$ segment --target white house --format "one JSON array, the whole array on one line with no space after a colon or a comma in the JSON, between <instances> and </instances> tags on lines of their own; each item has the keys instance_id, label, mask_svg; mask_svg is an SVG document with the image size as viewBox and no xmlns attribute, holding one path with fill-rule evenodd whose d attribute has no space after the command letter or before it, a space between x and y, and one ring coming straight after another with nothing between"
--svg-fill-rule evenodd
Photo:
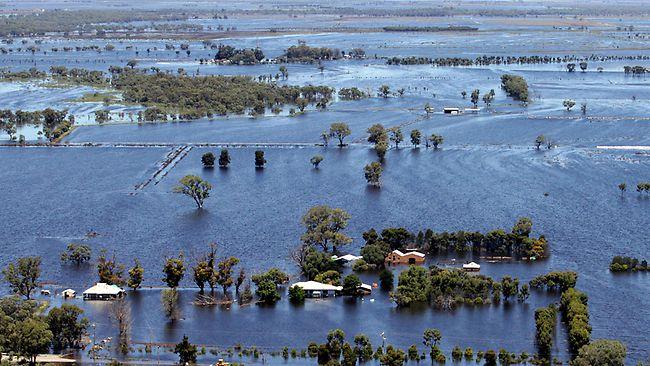
<instances>
[{"instance_id":1,"label":"white house","mask_svg":"<svg viewBox=\"0 0 650 366\"><path fill-rule=\"evenodd\" d=\"M339 294L342 290L342 286L336 286L322 283L314 281L306 281L304 282L298 282L292 285L291 287L297 286L303 289L306 297L310 297L319 298L324 297L335 296Z\"/></svg>"},{"instance_id":2,"label":"white house","mask_svg":"<svg viewBox=\"0 0 650 366\"><path fill-rule=\"evenodd\" d=\"M83 292L83 300L112 300L120 298L126 295L126 292L121 288L119 286L106 284L100 282Z\"/></svg>"},{"instance_id":3,"label":"white house","mask_svg":"<svg viewBox=\"0 0 650 366\"><path fill-rule=\"evenodd\" d=\"M481 266L478 264L474 262L470 262L470 263L463 264L462 269L463 267L463 270L472 272L476 272L480 271Z\"/></svg>"},{"instance_id":4,"label":"white house","mask_svg":"<svg viewBox=\"0 0 650 366\"><path fill-rule=\"evenodd\" d=\"M339 256L341 257L334 255L332 256L332 260L336 261L340 261L346 263L352 263L363 258L362 256L357 256L350 254L345 254L347 255Z\"/></svg>"}]
</instances>

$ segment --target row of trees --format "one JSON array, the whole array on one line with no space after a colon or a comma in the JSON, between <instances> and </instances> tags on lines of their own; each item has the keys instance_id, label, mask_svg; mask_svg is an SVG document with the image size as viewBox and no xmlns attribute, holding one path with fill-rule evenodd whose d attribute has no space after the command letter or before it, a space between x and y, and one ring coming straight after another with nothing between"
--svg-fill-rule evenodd
<instances>
[{"instance_id":1,"label":"row of trees","mask_svg":"<svg viewBox=\"0 0 650 366\"><path fill-rule=\"evenodd\" d=\"M568 338L570 349L574 355L579 349L589 343L592 329L589 323L588 298L586 294L573 288L569 288L561 294L560 309L561 313L568 330Z\"/></svg>"},{"instance_id":2,"label":"row of trees","mask_svg":"<svg viewBox=\"0 0 650 366\"><path fill-rule=\"evenodd\" d=\"M386 63L389 65L420 65L427 64L444 67L447 66L470 66L477 65L481 66L494 65L527 64L540 64L563 63L574 61L581 61L581 66L584 62L585 70L587 66L587 61L598 61L647 59L647 56L622 56L618 55L604 56L593 55L585 57L583 56L539 56L535 55L531 56L489 56L485 55L474 58L450 57L433 58L412 56L404 57L393 57L387 58ZM572 63L574 70L576 65Z\"/></svg>"},{"instance_id":3,"label":"row of trees","mask_svg":"<svg viewBox=\"0 0 650 366\"><path fill-rule=\"evenodd\" d=\"M507 74L501 75L501 85L505 92L510 96L516 100L527 102L529 99L528 89L528 85L526 81L523 77L515 75Z\"/></svg>"},{"instance_id":4,"label":"row of trees","mask_svg":"<svg viewBox=\"0 0 650 366\"><path fill-rule=\"evenodd\" d=\"M613 257L609 266L610 271L614 272L641 271L645 271L650 270L650 267L648 267L648 263L645 259L640 261L636 258L629 257L625 256L616 256Z\"/></svg>"}]
</instances>

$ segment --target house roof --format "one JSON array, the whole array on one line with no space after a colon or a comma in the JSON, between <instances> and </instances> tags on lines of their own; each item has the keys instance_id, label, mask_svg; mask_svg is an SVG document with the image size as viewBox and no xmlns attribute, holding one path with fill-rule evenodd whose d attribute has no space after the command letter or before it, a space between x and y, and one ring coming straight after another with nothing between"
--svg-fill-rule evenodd
<instances>
[{"instance_id":1,"label":"house roof","mask_svg":"<svg viewBox=\"0 0 650 366\"><path fill-rule=\"evenodd\" d=\"M88 294L105 295L117 295L125 291L123 289L115 285L111 285L104 283L100 282L88 289L83 292L84 295Z\"/></svg>"},{"instance_id":2,"label":"house roof","mask_svg":"<svg viewBox=\"0 0 650 366\"><path fill-rule=\"evenodd\" d=\"M420 257L425 257L425 254L421 253L417 251L409 251L405 253L402 252L398 250L393 250L395 251L391 252L401 257L403 257L409 255L414 255Z\"/></svg>"},{"instance_id":3,"label":"house roof","mask_svg":"<svg viewBox=\"0 0 650 366\"><path fill-rule=\"evenodd\" d=\"M291 287L297 286L301 288L306 291L341 291L343 286L335 286L314 281L306 281L304 282L298 282L292 285Z\"/></svg>"},{"instance_id":4,"label":"house roof","mask_svg":"<svg viewBox=\"0 0 650 366\"><path fill-rule=\"evenodd\" d=\"M344 260L348 262L354 261L364 258L361 256L357 256L350 254L345 254L347 255L339 256L341 257L335 255L333 256L332 257L333 260Z\"/></svg>"},{"instance_id":5,"label":"house roof","mask_svg":"<svg viewBox=\"0 0 650 366\"><path fill-rule=\"evenodd\" d=\"M478 264L474 262L469 262L471 263L463 264L462 268L463 267L465 269L480 269L481 266Z\"/></svg>"},{"instance_id":6,"label":"house roof","mask_svg":"<svg viewBox=\"0 0 650 366\"><path fill-rule=\"evenodd\" d=\"M69 293L74 294L77 292L71 289L67 289L61 292L64 294Z\"/></svg>"},{"instance_id":7,"label":"house roof","mask_svg":"<svg viewBox=\"0 0 650 366\"><path fill-rule=\"evenodd\" d=\"M367 284L362 283L359 287L359 288L367 291L370 292L372 291L372 286Z\"/></svg>"}]
</instances>

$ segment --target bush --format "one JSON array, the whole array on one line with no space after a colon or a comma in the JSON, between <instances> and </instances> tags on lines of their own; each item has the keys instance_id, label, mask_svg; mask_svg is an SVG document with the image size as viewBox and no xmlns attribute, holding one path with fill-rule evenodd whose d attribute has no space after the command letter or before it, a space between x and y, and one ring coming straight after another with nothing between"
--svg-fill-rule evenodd
<instances>
[{"instance_id":1,"label":"bush","mask_svg":"<svg viewBox=\"0 0 650 366\"><path fill-rule=\"evenodd\" d=\"M387 269L383 269L380 273L379 276L380 284L381 288L387 291L389 291L393 289L394 277L393 272Z\"/></svg>"},{"instance_id":2,"label":"bush","mask_svg":"<svg viewBox=\"0 0 650 366\"><path fill-rule=\"evenodd\" d=\"M297 286L293 286L289 288L289 299L292 303L297 304L303 303L305 299L305 292L301 287Z\"/></svg>"},{"instance_id":3,"label":"bush","mask_svg":"<svg viewBox=\"0 0 650 366\"><path fill-rule=\"evenodd\" d=\"M201 160L204 167L214 167L215 162L216 158L214 154L212 152L208 152L204 154L203 155L201 159Z\"/></svg>"},{"instance_id":4,"label":"bush","mask_svg":"<svg viewBox=\"0 0 650 366\"><path fill-rule=\"evenodd\" d=\"M364 272L369 270L371 268L370 267L366 261L362 259L358 259L360 260L355 261L353 265L352 266L353 271L358 272Z\"/></svg>"}]
</instances>

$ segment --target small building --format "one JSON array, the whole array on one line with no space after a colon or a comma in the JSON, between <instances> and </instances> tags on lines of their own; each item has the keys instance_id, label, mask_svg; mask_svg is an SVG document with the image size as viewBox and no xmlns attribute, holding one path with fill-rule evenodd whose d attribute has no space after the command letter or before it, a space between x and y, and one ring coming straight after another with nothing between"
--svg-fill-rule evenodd
<instances>
[{"instance_id":1,"label":"small building","mask_svg":"<svg viewBox=\"0 0 650 366\"><path fill-rule=\"evenodd\" d=\"M338 295L343 290L342 286L336 286L322 283L314 281L306 281L304 282L298 282L292 285L291 287L297 286L303 289L306 297L319 298L334 296Z\"/></svg>"},{"instance_id":2,"label":"small building","mask_svg":"<svg viewBox=\"0 0 650 366\"><path fill-rule=\"evenodd\" d=\"M123 289L118 286L114 285L110 285L105 283L100 282L83 292L83 300L112 300L124 297L126 293Z\"/></svg>"},{"instance_id":3,"label":"small building","mask_svg":"<svg viewBox=\"0 0 650 366\"><path fill-rule=\"evenodd\" d=\"M450 114L454 115L461 114L462 112L461 108L455 107L444 107L443 110L444 114Z\"/></svg>"},{"instance_id":4,"label":"small building","mask_svg":"<svg viewBox=\"0 0 650 366\"><path fill-rule=\"evenodd\" d=\"M71 289L67 289L63 291L62 292L62 296L64 299L71 298L75 298L76 296L76 291L75 291Z\"/></svg>"},{"instance_id":5,"label":"small building","mask_svg":"<svg viewBox=\"0 0 650 366\"><path fill-rule=\"evenodd\" d=\"M367 284L363 284L363 282L358 288L358 292L363 295L370 295L372 292L372 286Z\"/></svg>"},{"instance_id":6,"label":"small building","mask_svg":"<svg viewBox=\"0 0 650 366\"><path fill-rule=\"evenodd\" d=\"M470 262L470 263L463 264L462 268L463 268L464 271L471 272L476 272L480 271L481 266L478 264L474 262Z\"/></svg>"},{"instance_id":7,"label":"small building","mask_svg":"<svg viewBox=\"0 0 650 366\"><path fill-rule=\"evenodd\" d=\"M330 258L335 261L339 261L345 263L352 263L363 258L362 256L357 256L350 254L345 254L347 255L339 256L341 257L334 255Z\"/></svg>"},{"instance_id":8,"label":"small building","mask_svg":"<svg viewBox=\"0 0 650 366\"><path fill-rule=\"evenodd\" d=\"M43 289L40 291L41 295L47 296L50 296L51 293L50 290Z\"/></svg>"},{"instance_id":9,"label":"small building","mask_svg":"<svg viewBox=\"0 0 650 366\"><path fill-rule=\"evenodd\" d=\"M417 251L409 251L405 253L398 250L394 250L386 256L385 263L391 265L406 264L410 265L417 264L423 264L425 260L425 254L421 253Z\"/></svg>"}]
</instances>

